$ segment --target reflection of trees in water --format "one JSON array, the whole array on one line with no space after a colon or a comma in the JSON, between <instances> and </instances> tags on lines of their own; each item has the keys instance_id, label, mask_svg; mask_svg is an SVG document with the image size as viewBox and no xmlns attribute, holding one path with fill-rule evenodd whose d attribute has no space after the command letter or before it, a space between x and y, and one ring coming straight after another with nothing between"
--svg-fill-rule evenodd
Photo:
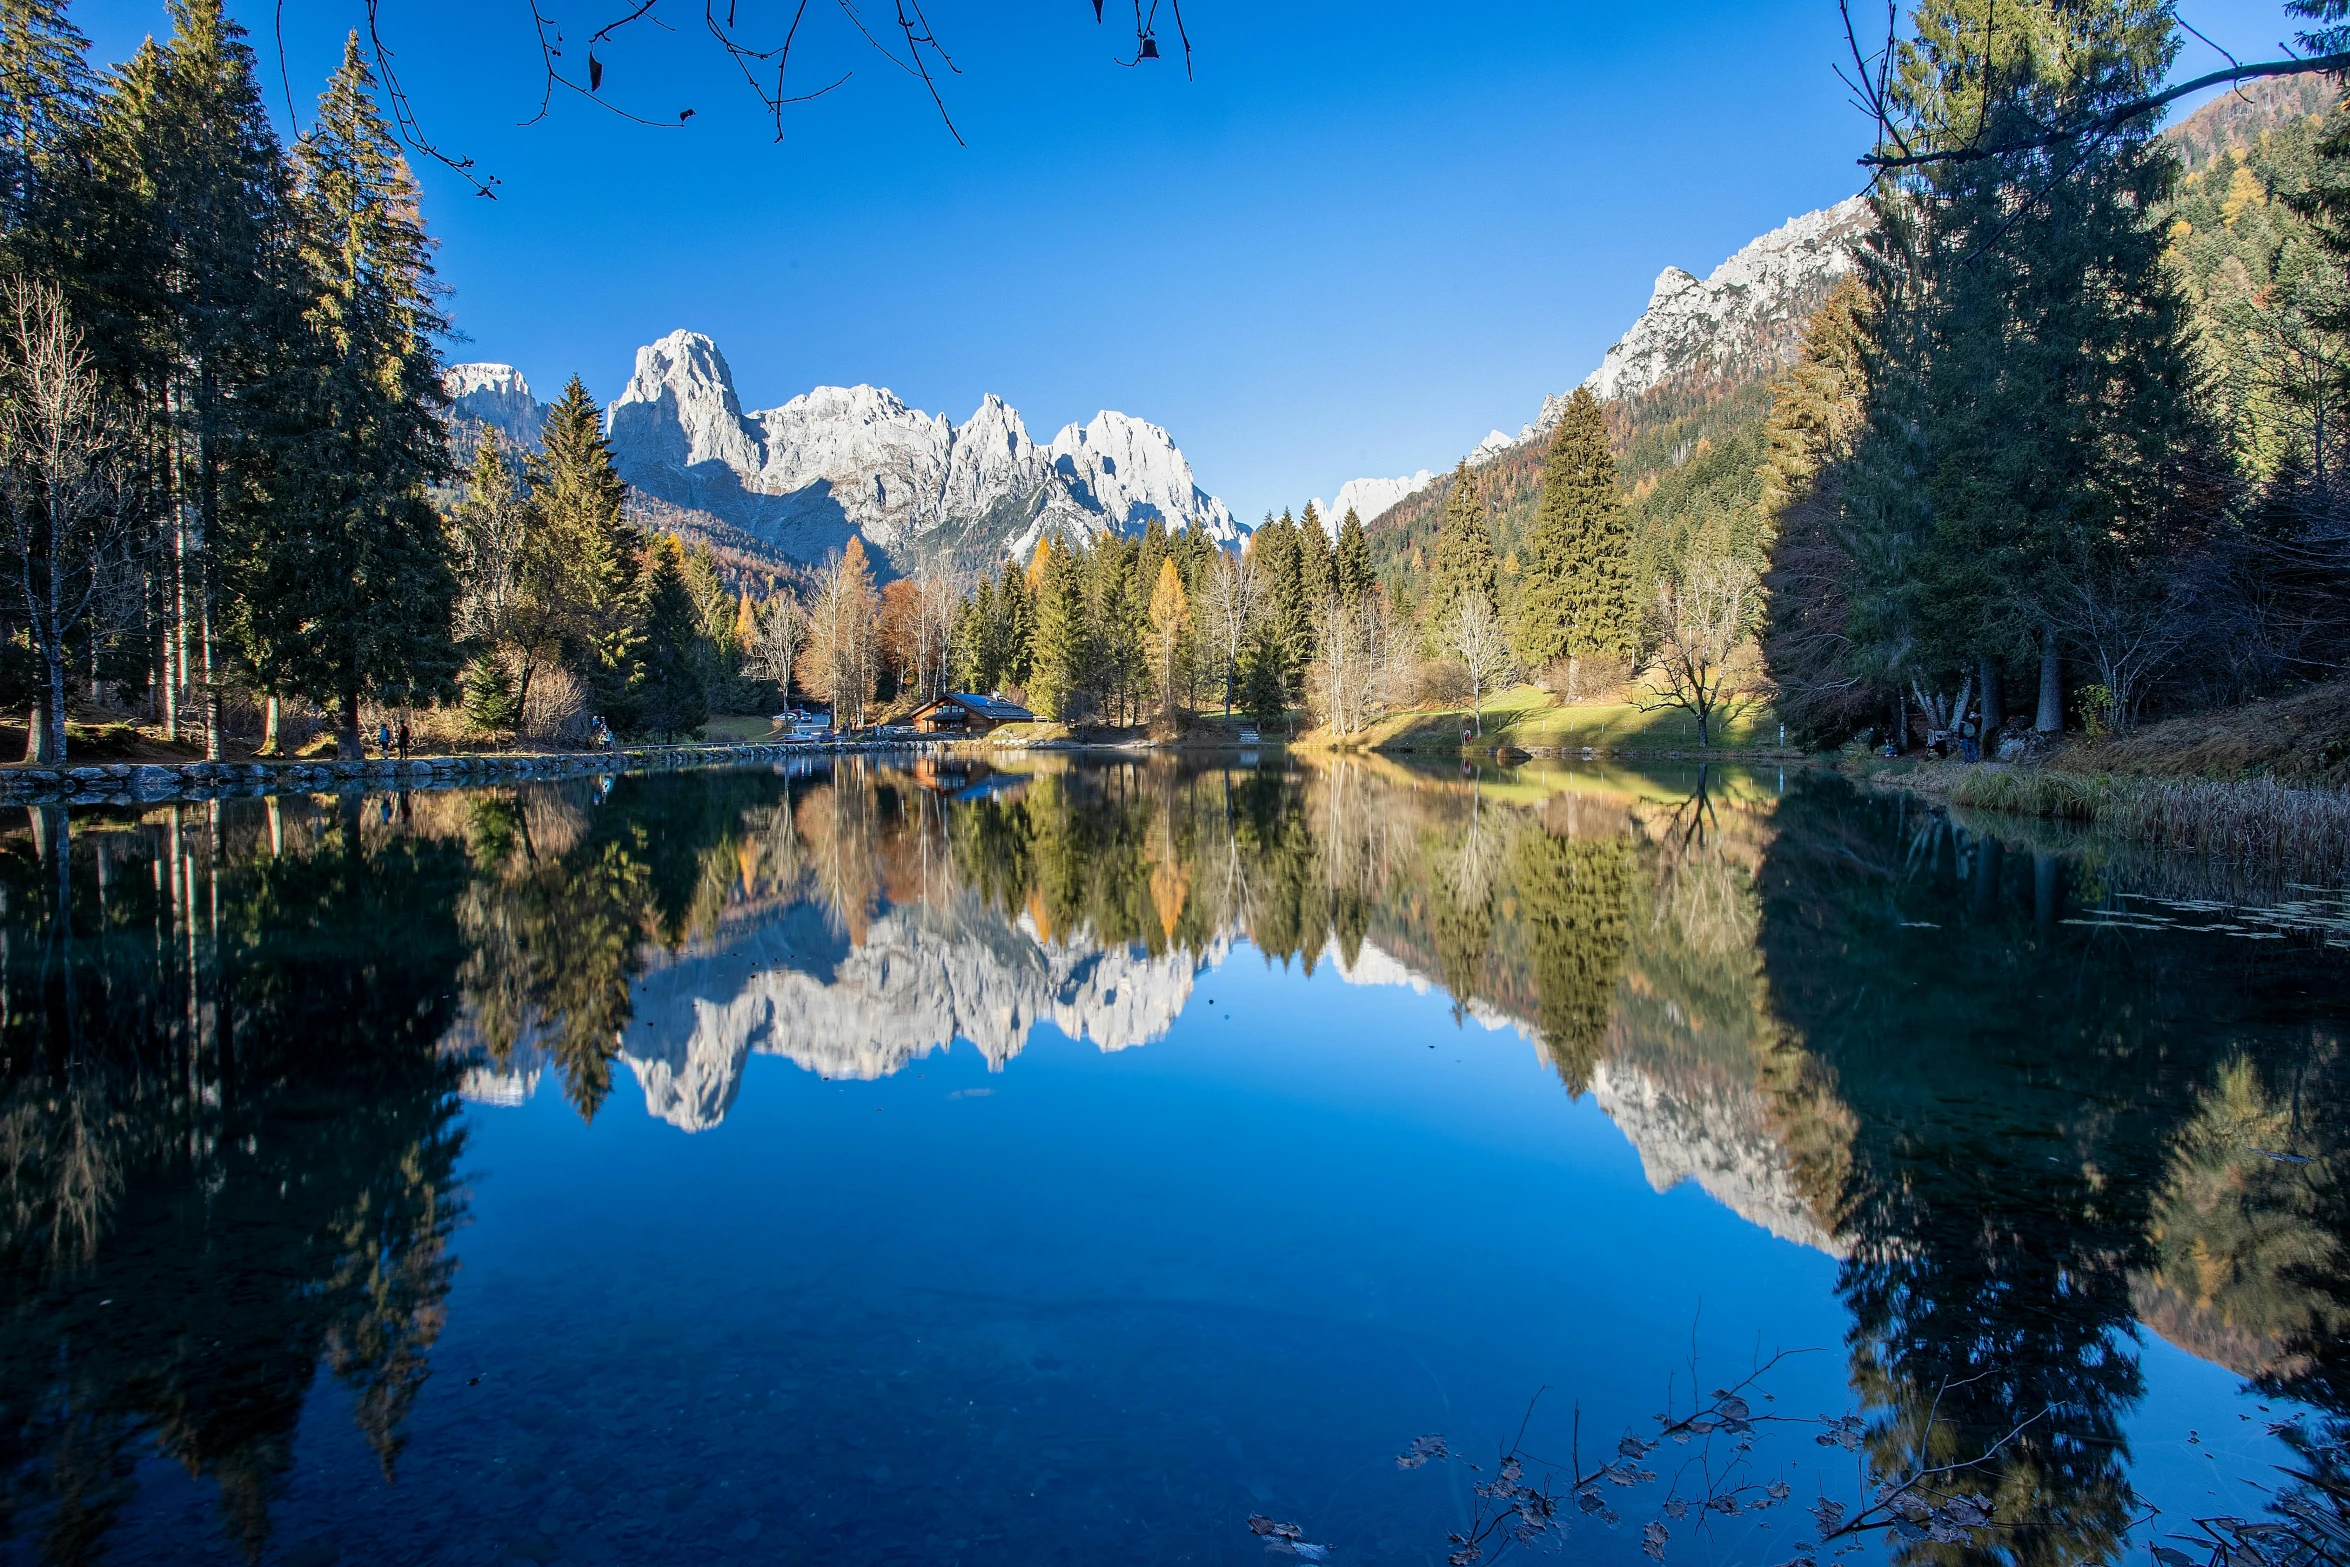
<instances>
[{"instance_id":1,"label":"reflection of trees in water","mask_svg":"<svg viewBox=\"0 0 2350 1567\"><path fill-rule=\"evenodd\" d=\"M369 835L355 812L298 820L289 844L283 805L272 813L172 808L140 822L84 821L75 833L0 840L8 921L0 968L7 1081L0 1131L7 1158L0 1238L8 1301L0 1342L0 1457L7 1531L36 1533L44 1559L90 1560L131 1494L134 1456L147 1445L216 1485L230 1535L259 1552L305 1395L321 1362L351 1389L359 1428L390 1473L455 1267L446 1246L462 1207L452 1177L459 1150L452 1071L438 1054L458 957L451 918L465 863L450 849L401 835Z\"/></svg>"},{"instance_id":2,"label":"reflection of trees in water","mask_svg":"<svg viewBox=\"0 0 2350 1567\"><path fill-rule=\"evenodd\" d=\"M1787 1189L1843 1253L1854 1380L1875 1411L1871 1450L1888 1473L1981 1447L2030 1418L1986 1481L2011 1529L1994 1555L2061 1563L2110 1551L2131 1503L2120 1423L2139 1394L2135 1318L2281 1392L2339 1411L2346 1322L2341 1053L2321 1006L2341 989L2338 960L2264 944L2226 949L2063 924L2086 878L1903 805L1803 787L1781 804L1699 776L1680 789L1620 780L1543 795L1518 776L1428 779L1356 758L1287 771L1198 770L1167 760L1059 768L966 800L858 758L812 778L725 772L415 798L400 813L258 801L76 827L69 856L62 817L1 841L0 1255L12 1279L0 1384L10 1520L65 1561L91 1554L128 1497L128 1458L145 1439L220 1486L233 1531L257 1546L316 1366L349 1384L365 1438L391 1473L450 1284L456 1139L450 1078L468 1048L501 1062L544 1051L583 1114L604 1102L639 976L791 905L812 904L853 944L893 907L1029 926L1040 938L1203 954L1244 935L1271 961L1360 965L1370 947L1536 1038L1573 1092L1637 1076L1669 1111L1651 1130L1767 1146Z\"/></svg>"},{"instance_id":3,"label":"reflection of trees in water","mask_svg":"<svg viewBox=\"0 0 2350 1567\"><path fill-rule=\"evenodd\" d=\"M2068 926L2064 866L2017 854L1908 805L1824 787L1799 791L1782 810L1762 872L1761 956L1786 1037L1771 1072L1790 1123L1838 1107L1848 1148L1839 1168L1815 1138L1811 1176L1840 1175L1832 1200L1849 1256L1839 1286L1851 1310L1854 1383L1877 1412L1870 1452L1885 1471L1982 1446L2024 1424L1981 1482L2004 1524L1990 1547L1905 1545L1916 1559L2100 1560L2112 1555L2132 1512L2122 1420L2143 1391L2134 1326L2151 1278L2182 1309L2166 1327L2188 1335L2214 1306L2250 1322L2339 1320L2279 1299L2279 1285L2317 1271L2339 1279L2338 1251L2295 1222L2283 1189L2236 1160L2249 1122L2273 1127L2274 1092L2257 1085L2293 1078L2339 1123L2340 1072L2312 1072L2314 1030L2344 976L2323 953ZM2177 1294L2183 1276L2248 1293Z\"/></svg>"}]
</instances>

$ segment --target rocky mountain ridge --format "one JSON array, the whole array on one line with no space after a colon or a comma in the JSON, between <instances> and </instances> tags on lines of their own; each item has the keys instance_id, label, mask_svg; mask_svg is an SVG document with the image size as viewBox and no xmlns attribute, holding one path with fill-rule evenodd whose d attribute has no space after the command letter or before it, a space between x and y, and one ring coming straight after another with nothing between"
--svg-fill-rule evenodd
<instances>
[{"instance_id":1,"label":"rocky mountain ridge","mask_svg":"<svg viewBox=\"0 0 2350 1567\"><path fill-rule=\"evenodd\" d=\"M939 557L981 564L1028 551L1048 531L1089 539L1105 531L1137 532L1156 519L1171 529L1201 528L1222 544L1234 543L1242 533L1223 502L1204 490L1165 429L1111 409L1065 427L1044 444L1032 439L1018 411L991 393L963 425L910 407L885 387L818 387L775 408L745 411L723 353L703 334L680 330L638 350L631 380L605 411L606 429L620 474L640 493L718 524L727 534L795 562L818 562L856 536L898 569ZM454 423L496 430L523 445L534 443L545 410L512 366L480 363L452 366L445 377Z\"/></svg>"},{"instance_id":2,"label":"rocky mountain ridge","mask_svg":"<svg viewBox=\"0 0 2350 1567\"><path fill-rule=\"evenodd\" d=\"M1647 307L1580 384L1604 402L1633 400L1674 383L1697 380L1746 381L1774 374L1791 361L1805 321L1853 263L1851 246L1872 222L1865 199L1857 196L1793 219L1741 247L1703 279L1675 265L1658 274ZM1505 457L1555 429L1572 391L1548 395L1536 415L1514 437L1495 429L1464 458L1473 469ZM1377 488L1397 481L1349 480L1340 495L1359 485L1385 502L1375 510L1357 509L1366 524L1429 487L1425 482L1397 492Z\"/></svg>"}]
</instances>

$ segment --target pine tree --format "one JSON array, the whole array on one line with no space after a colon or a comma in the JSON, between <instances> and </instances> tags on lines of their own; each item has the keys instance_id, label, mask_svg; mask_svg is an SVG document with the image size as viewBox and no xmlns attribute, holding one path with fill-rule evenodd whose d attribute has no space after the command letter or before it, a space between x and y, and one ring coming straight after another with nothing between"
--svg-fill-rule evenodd
<instances>
[{"instance_id":1,"label":"pine tree","mask_svg":"<svg viewBox=\"0 0 2350 1567\"><path fill-rule=\"evenodd\" d=\"M519 727L522 709L516 682L502 659L493 653L476 657L466 670L464 682L464 708L469 725L478 733L490 736L512 733Z\"/></svg>"},{"instance_id":2,"label":"pine tree","mask_svg":"<svg viewBox=\"0 0 2350 1567\"><path fill-rule=\"evenodd\" d=\"M1256 531L1249 543L1250 555L1263 585L1263 621L1277 654L1284 690L1296 690L1302 683L1303 665L1296 660L1306 634L1304 628L1311 618L1303 599L1302 566L1297 529L1286 510L1278 520L1269 518Z\"/></svg>"},{"instance_id":3,"label":"pine tree","mask_svg":"<svg viewBox=\"0 0 2350 1567\"><path fill-rule=\"evenodd\" d=\"M1377 580L1366 532L1355 510L1350 507L1342 520L1334 564L1337 591L1341 601L1351 608L1376 589Z\"/></svg>"},{"instance_id":4,"label":"pine tree","mask_svg":"<svg viewBox=\"0 0 2350 1567\"><path fill-rule=\"evenodd\" d=\"M1320 635L1326 609L1337 590L1335 561L1327 529L1314 504L1309 500L1297 526L1298 558L1297 614L1292 620L1290 653L1291 667L1302 674L1306 666L1321 656Z\"/></svg>"},{"instance_id":5,"label":"pine tree","mask_svg":"<svg viewBox=\"0 0 2350 1567\"><path fill-rule=\"evenodd\" d=\"M261 104L251 51L217 0L172 0L173 35L167 46L146 45L118 75L101 102L80 183L61 193L71 215L37 222L53 252L41 265L70 283L100 355L164 422L165 443L156 460L170 514L168 564L159 592L167 628L163 644L165 718L176 728L183 692L203 698L207 754L218 753L221 643L215 620L225 551L246 552L287 515L285 493L306 484L290 430L319 418L314 296L321 286L301 239L308 216L293 199L289 169ZM298 651L248 643L237 649L247 666L281 666Z\"/></svg>"},{"instance_id":6,"label":"pine tree","mask_svg":"<svg viewBox=\"0 0 2350 1567\"><path fill-rule=\"evenodd\" d=\"M1149 687L1147 605L1136 577L1137 551L1113 534L1100 535L1086 561L1087 589L1086 653L1080 666L1090 675L1085 688L1098 706L1116 705L1120 723L1130 719L1136 698Z\"/></svg>"},{"instance_id":7,"label":"pine tree","mask_svg":"<svg viewBox=\"0 0 2350 1567\"><path fill-rule=\"evenodd\" d=\"M397 144L378 112L355 33L319 107L317 122L296 148L303 258L312 289L302 342L299 439L278 450L271 503L230 516L229 557L250 655L266 689L291 688L335 709L343 754L359 755L358 705L364 695L404 704L452 692L460 660L450 630L458 589L444 531L426 495L427 486L449 476L435 338L447 329L434 300L429 242L417 218L417 191Z\"/></svg>"},{"instance_id":8,"label":"pine tree","mask_svg":"<svg viewBox=\"0 0 2350 1567\"><path fill-rule=\"evenodd\" d=\"M1268 627L1251 644L1244 654L1242 687L1245 712L1262 728L1285 720L1288 704L1288 682L1285 650Z\"/></svg>"},{"instance_id":9,"label":"pine tree","mask_svg":"<svg viewBox=\"0 0 2350 1567\"><path fill-rule=\"evenodd\" d=\"M1463 593L1477 593L1497 609L1498 576L1493 545L1479 481L1463 461L1456 467L1446 499L1444 519L1436 543L1434 577L1428 609L1428 625L1444 625Z\"/></svg>"},{"instance_id":10,"label":"pine tree","mask_svg":"<svg viewBox=\"0 0 2350 1567\"><path fill-rule=\"evenodd\" d=\"M1000 574L997 588L996 619L993 627L995 672L989 691L1002 687L1024 688L1029 679L1032 666L1035 611L1027 577L1014 562L1006 560Z\"/></svg>"},{"instance_id":11,"label":"pine tree","mask_svg":"<svg viewBox=\"0 0 2350 1567\"><path fill-rule=\"evenodd\" d=\"M1633 527L1618 488L1617 470L1599 404L1586 387L1575 390L1550 445L1537 517L1527 537L1515 637L1518 654L1526 666L1538 669L1558 659L1606 655L1629 657L1635 649L1639 624L1632 569Z\"/></svg>"},{"instance_id":12,"label":"pine tree","mask_svg":"<svg viewBox=\"0 0 2350 1567\"><path fill-rule=\"evenodd\" d=\"M644 546L641 531L625 516L625 486L615 470L599 411L576 375L545 418L540 451L529 460L529 480L541 523L526 568L530 599L540 608L541 633L589 690L601 716L617 731L638 728L639 558Z\"/></svg>"},{"instance_id":13,"label":"pine tree","mask_svg":"<svg viewBox=\"0 0 2350 1567\"><path fill-rule=\"evenodd\" d=\"M1086 602L1079 561L1069 549L1054 550L1042 542L1030 570L1034 617L1027 687L1029 706L1042 718L1070 721L1076 717L1091 674Z\"/></svg>"},{"instance_id":14,"label":"pine tree","mask_svg":"<svg viewBox=\"0 0 2350 1567\"><path fill-rule=\"evenodd\" d=\"M696 603L689 580L687 556L675 535L665 535L651 547L652 570L645 584L638 724L668 740L692 733L709 719L711 657L702 607Z\"/></svg>"},{"instance_id":15,"label":"pine tree","mask_svg":"<svg viewBox=\"0 0 2350 1567\"><path fill-rule=\"evenodd\" d=\"M2044 661L2043 722L2054 725L2060 692L2047 605L2085 575L2158 593L2170 537L2191 519L2194 488L2181 482L2206 450L2179 295L2153 215L2171 182L2174 162L2143 117L2110 135L1997 157L1925 166L1880 195L1878 233L1864 259L1879 352L1870 380L1870 417L1846 485L1847 544L1855 563L1847 626L1860 672L1896 690L1974 670L1980 659L2036 651ZM1916 11L1917 40L1898 51L1894 88L1904 145L1920 148L2021 139L2042 124L2084 119L2147 91L2163 78L2178 47L2170 9L2159 0L2102 0L2060 8L1992 8L1993 0L1939 0Z\"/></svg>"},{"instance_id":16,"label":"pine tree","mask_svg":"<svg viewBox=\"0 0 2350 1567\"><path fill-rule=\"evenodd\" d=\"M0 229L20 267L37 246L20 243L24 229L51 205L49 187L54 176L71 172L57 168L71 142L79 140L94 121L94 81L87 62L88 43L57 0L0 0Z\"/></svg>"}]
</instances>

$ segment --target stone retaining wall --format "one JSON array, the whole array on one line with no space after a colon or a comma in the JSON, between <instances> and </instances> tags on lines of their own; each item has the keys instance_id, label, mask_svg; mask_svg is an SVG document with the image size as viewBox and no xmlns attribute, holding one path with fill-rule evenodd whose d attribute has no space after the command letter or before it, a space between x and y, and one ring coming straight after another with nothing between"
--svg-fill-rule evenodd
<instances>
[{"instance_id":1,"label":"stone retaining wall","mask_svg":"<svg viewBox=\"0 0 2350 1567\"><path fill-rule=\"evenodd\" d=\"M119 804L287 793L337 793L440 789L513 781L773 762L793 757L869 752L913 752L925 745L906 741L711 744L621 748L597 752L478 753L393 760L352 761L331 759L160 764L130 763L0 770L0 804L95 803Z\"/></svg>"}]
</instances>

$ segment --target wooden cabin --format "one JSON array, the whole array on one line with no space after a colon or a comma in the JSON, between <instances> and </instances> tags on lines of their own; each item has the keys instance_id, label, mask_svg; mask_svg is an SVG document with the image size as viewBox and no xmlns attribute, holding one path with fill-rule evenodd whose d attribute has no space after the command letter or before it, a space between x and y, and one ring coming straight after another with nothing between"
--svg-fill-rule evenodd
<instances>
[{"instance_id":1,"label":"wooden cabin","mask_svg":"<svg viewBox=\"0 0 2350 1567\"><path fill-rule=\"evenodd\" d=\"M1026 709L1003 698L972 693L949 693L924 706L911 715L910 722L918 733L929 735L984 735L1001 724L1033 721L1034 715Z\"/></svg>"}]
</instances>

